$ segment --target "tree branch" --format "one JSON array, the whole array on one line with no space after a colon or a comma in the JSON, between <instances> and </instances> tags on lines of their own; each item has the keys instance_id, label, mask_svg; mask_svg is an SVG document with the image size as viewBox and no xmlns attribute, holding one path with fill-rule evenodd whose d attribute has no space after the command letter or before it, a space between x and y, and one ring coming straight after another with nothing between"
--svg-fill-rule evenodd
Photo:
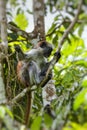
<instances>
[{"instance_id":1,"label":"tree branch","mask_svg":"<svg viewBox=\"0 0 87 130\"><path fill-rule=\"evenodd\" d=\"M34 23L34 30L37 34L37 38L39 38L41 40L45 40L45 29L44 16L44 0L33 0L33 9Z\"/></svg>"},{"instance_id":2,"label":"tree branch","mask_svg":"<svg viewBox=\"0 0 87 130\"><path fill-rule=\"evenodd\" d=\"M73 20L67 29L64 33L63 37L62 38L59 43L58 50L59 53L61 49L64 42L64 41L72 29L76 23L78 19L78 17L80 13L83 1L84 0L80 0L78 7L77 12L74 19Z\"/></svg>"},{"instance_id":3,"label":"tree branch","mask_svg":"<svg viewBox=\"0 0 87 130\"><path fill-rule=\"evenodd\" d=\"M49 33L45 36L48 37L53 34L54 34L55 31L59 28L65 23L69 23L69 25L72 21L71 20L63 19L63 21L57 26ZM79 24L83 23L83 21L79 20L76 22ZM60 32L60 31L59 30L59 32Z\"/></svg>"},{"instance_id":4,"label":"tree branch","mask_svg":"<svg viewBox=\"0 0 87 130\"><path fill-rule=\"evenodd\" d=\"M15 25L15 24L11 22L9 23L8 24L8 29L16 33L18 34L16 35L19 35L25 38L31 42L31 43L35 44L39 41L41 40L45 40L45 32L44 17L44 0L33 0L33 9L34 23L34 30L32 32L28 33L22 30L16 26Z\"/></svg>"},{"instance_id":5,"label":"tree branch","mask_svg":"<svg viewBox=\"0 0 87 130\"><path fill-rule=\"evenodd\" d=\"M58 49L53 58L47 72L46 76L42 82L41 81L40 87L44 85L43 84L47 81L48 77L48 76L56 62L60 59L61 55L60 54L61 49L64 42L70 32L74 26L78 19L78 17L80 13L83 1L84 0L80 0L77 10L77 12L74 19L73 20L67 29L64 33L61 40L60 41L58 45Z\"/></svg>"},{"instance_id":6,"label":"tree branch","mask_svg":"<svg viewBox=\"0 0 87 130\"><path fill-rule=\"evenodd\" d=\"M8 46L7 37L7 23L6 12L5 8L6 10L6 1L4 0L5 1L1 0L0 1L0 17L1 31L0 31L2 43L1 44L7 47Z\"/></svg>"},{"instance_id":7,"label":"tree branch","mask_svg":"<svg viewBox=\"0 0 87 130\"><path fill-rule=\"evenodd\" d=\"M36 38L36 32L35 34L33 30L31 33L26 33L28 32L21 30L19 27L15 26L11 21L10 24L9 22L7 26L8 28L8 29L16 33L18 34L16 35L19 35L27 39L28 40L30 40Z\"/></svg>"},{"instance_id":8,"label":"tree branch","mask_svg":"<svg viewBox=\"0 0 87 130\"><path fill-rule=\"evenodd\" d=\"M6 100L5 90L5 86L3 72L3 59L5 55L6 53L7 55L7 44L8 46L7 42L8 44L7 39L7 26L6 11L6 1L4 0L5 1L1 0L0 1L0 28L1 26L0 35L1 40L0 49L0 104L2 104L6 103L7 99Z\"/></svg>"},{"instance_id":9,"label":"tree branch","mask_svg":"<svg viewBox=\"0 0 87 130\"><path fill-rule=\"evenodd\" d=\"M25 96L25 94L31 91L31 92L36 90L37 88L36 87L31 89L32 88L28 87L26 88L14 98L8 103L9 105L9 103L13 104L18 101L23 97Z\"/></svg>"},{"instance_id":10,"label":"tree branch","mask_svg":"<svg viewBox=\"0 0 87 130\"><path fill-rule=\"evenodd\" d=\"M55 31L56 30L62 26L65 21L62 21L61 23L52 30L53 31L49 33L45 36L47 37L53 34Z\"/></svg>"}]
</instances>

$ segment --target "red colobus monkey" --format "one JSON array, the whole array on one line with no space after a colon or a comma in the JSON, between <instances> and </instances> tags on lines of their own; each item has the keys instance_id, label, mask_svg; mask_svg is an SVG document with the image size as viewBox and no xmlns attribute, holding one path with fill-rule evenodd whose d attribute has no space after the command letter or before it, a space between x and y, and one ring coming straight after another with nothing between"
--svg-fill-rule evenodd
<instances>
[{"instance_id":1,"label":"red colobus monkey","mask_svg":"<svg viewBox=\"0 0 87 130\"><path fill-rule=\"evenodd\" d=\"M40 84L40 83L43 79L45 75L50 63L46 61L48 60L47 59L50 55L52 51L52 47L51 44L50 44L46 42L42 42L38 43L36 47L32 49L28 52L27 53L23 53L20 48L21 47L17 47L17 45L15 48L19 55L18 58L19 56L19 60L17 67L17 74L18 78L20 81L24 86L28 86L31 85L29 86ZM22 60L20 60L21 59L22 57ZM49 77L50 79L50 76Z\"/></svg>"},{"instance_id":2,"label":"red colobus monkey","mask_svg":"<svg viewBox=\"0 0 87 130\"><path fill-rule=\"evenodd\" d=\"M37 85L41 83L41 82L44 78L48 69L50 62L47 61L47 59L50 55L52 51L52 47L51 44L50 44L45 41L41 41L43 42L39 42L33 49L32 48L29 52L23 53L20 47L19 46L15 46L15 50L17 51L19 59L19 61L17 65L17 75L18 79L21 83L22 84L26 87L30 86L31 87L33 85ZM28 112L26 114L25 124L28 124L28 121L30 113L31 102L30 95L31 97L31 92L27 95L29 95L28 98L28 110L27 110ZM51 80L51 75L50 73L48 80L47 79L46 84L49 80L50 78Z\"/></svg>"}]
</instances>

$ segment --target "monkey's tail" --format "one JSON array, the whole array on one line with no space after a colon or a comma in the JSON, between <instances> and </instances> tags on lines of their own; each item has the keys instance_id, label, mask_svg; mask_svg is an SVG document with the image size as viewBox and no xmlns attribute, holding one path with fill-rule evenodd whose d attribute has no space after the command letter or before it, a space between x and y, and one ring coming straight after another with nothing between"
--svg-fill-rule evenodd
<instances>
[{"instance_id":1,"label":"monkey's tail","mask_svg":"<svg viewBox=\"0 0 87 130\"><path fill-rule=\"evenodd\" d=\"M32 104L32 100L31 102L32 98L32 92L29 92L27 95L27 102L25 114L25 125L28 126L29 124L30 116Z\"/></svg>"}]
</instances>

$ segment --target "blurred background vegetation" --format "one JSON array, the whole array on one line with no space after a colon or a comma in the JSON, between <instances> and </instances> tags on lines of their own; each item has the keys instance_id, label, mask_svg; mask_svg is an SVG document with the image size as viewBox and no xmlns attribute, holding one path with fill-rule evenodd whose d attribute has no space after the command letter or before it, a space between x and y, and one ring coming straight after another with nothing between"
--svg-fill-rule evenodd
<instances>
[{"instance_id":1,"label":"blurred background vegetation","mask_svg":"<svg viewBox=\"0 0 87 130\"><path fill-rule=\"evenodd\" d=\"M42 92L41 94L42 89L40 87L38 91L35 91L35 95L32 113L31 115L30 126L31 130L87 130L87 46L87 40L87 4L87 0L83 1L82 9L77 22L74 27L69 34L64 43L61 50L61 56L60 60L56 64L53 69L53 78L55 82L57 97L56 99L52 101L51 107L55 112L57 116L55 120L50 117L44 109L43 111ZM49 61L52 58L54 53L58 47L58 44L63 35L63 34L68 27L74 17L76 13L79 0L45 0L45 15L46 19L45 20L47 27L47 29L45 25L46 31L46 40L52 44L54 48L54 52L53 50L51 57L50 55ZM20 45L22 49L24 52L30 49L31 49L32 46L28 40L22 37L17 35L16 33L8 31L9 53L11 55L9 59L9 67L5 60L4 65L5 83L8 89L7 92L7 96L9 100L13 98L23 90L23 89L20 84L17 80L16 73L17 58L16 53L14 49L14 45L16 44ZM33 13L31 9L28 5L32 6L31 5L31 0L30 1L26 0L8 0L7 5L7 18L9 22L12 22L21 29L29 32L31 27L32 28L33 28L33 24L31 23L29 18L33 17ZM21 122L23 122L24 113L26 100L26 96L20 101L12 106L12 115L14 116L14 118ZM10 112L8 112L0 106L0 117L2 118L4 114L4 112L11 114ZM52 22L51 20L49 24L49 18L50 20L52 16ZM86 36L86 39L82 38Z\"/></svg>"}]
</instances>

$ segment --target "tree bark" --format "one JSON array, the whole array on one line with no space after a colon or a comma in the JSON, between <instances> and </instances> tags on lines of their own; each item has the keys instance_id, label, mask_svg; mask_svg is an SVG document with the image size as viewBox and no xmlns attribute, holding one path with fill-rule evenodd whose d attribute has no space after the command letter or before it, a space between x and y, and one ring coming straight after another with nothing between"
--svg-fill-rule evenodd
<instances>
[{"instance_id":1,"label":"tree bark","mask_svg":"<svg viewBox=\"0 0 87 130\"><path fill-rule=\"evenodd\" d=\"M0 28L1 26L0 33L1 40L0 49L0 104L2 104L6 103L5 88L5 86L3 78L3 67L2 63L4 55L4 50L8 49L7 48L7 24L6 20L7 22L6 17L6 0L0 0ZM6 50L5 52L7 52Z\"/></svg>"},{"instance_id":2,"label":"tree bark","mask_svg":"<svg viewBox=\"0 0 87 130\"><path fill-rule=\"evenodd\" d=\"M37 39L41 40L45 40L45 29L44 16L44 0L33 0L33 9L34 23L34 30L36 34L37 32Z\"/></svg>"},{"instance_id":3,"label":"tree bark","mask_svg":"<svg viewBox=\"0 0 87 130\"><path fill-rule=\"evenodd\" d=\"M6 46L8 45L7 38L7 25L6 12L6 0L0 0L0 18L1 30L0 34L1 33L2 44Z\"/></svg>"}]
</instances>

